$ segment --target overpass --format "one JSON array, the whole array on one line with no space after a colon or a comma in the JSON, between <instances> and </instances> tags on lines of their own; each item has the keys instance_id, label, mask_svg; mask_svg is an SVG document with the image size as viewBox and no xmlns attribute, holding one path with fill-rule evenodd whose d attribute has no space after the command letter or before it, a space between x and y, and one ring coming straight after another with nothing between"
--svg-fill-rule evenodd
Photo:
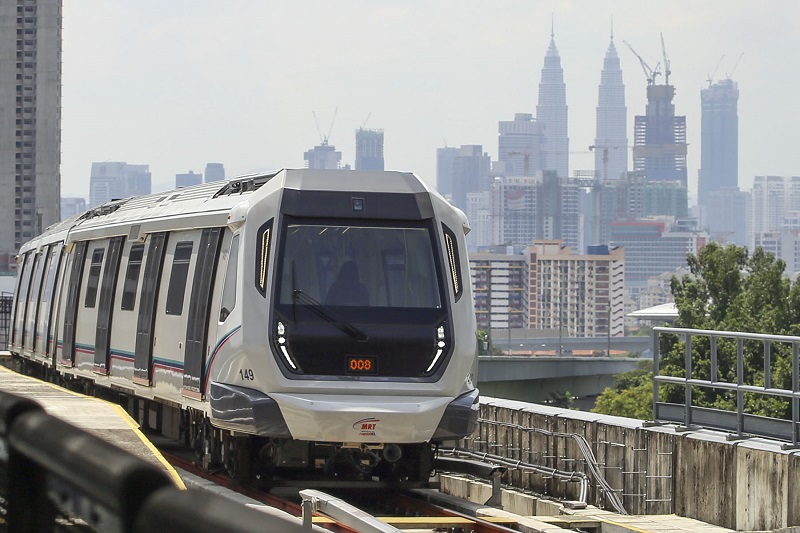
<instances>
[{"instance_id":1,"label":"overpass","mask_svg":"<svg viewBox=\"0 0 800 533\"><path fill-rule=\"evenodd\" d=\"M635 369L644 358L627 357L585 356L529 355L521 353L513 356L481 356L479 360L478 383L482 395L505 398L527 402L540 402L552 399L553 395L560 395L567 392L576 397L595 397L607 387L613 386L615 375Z\"/></svg>"}]
</instances>

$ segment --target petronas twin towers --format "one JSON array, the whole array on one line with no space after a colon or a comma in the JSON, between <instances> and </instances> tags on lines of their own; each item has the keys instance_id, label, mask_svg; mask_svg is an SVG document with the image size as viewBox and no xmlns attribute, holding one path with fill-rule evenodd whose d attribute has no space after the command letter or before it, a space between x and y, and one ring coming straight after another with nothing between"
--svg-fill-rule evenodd
<instances>
[{"instance_id":1,"label":"petronas twin towers","mask_svg":"<svg viewBox=\"0 0 800 533\"><path fill-rule=\"evenodd\" d=\"M625 91L619 57L615 47L612 33L601 76L596 114L596 132L595 141L591 149L595 151L595 175L603 180L616 179L627 171L628 151L628 142L626 133L627 121L627 109L625 103ZM538 121L544 124L544 139L542 168L549 170L556 170L559 177L569 177L568 107L566 103L566 91L560 59L552 31L551 40L546 53L539 86L539 98L536 112Z\"/></svg>"}]
</instances>

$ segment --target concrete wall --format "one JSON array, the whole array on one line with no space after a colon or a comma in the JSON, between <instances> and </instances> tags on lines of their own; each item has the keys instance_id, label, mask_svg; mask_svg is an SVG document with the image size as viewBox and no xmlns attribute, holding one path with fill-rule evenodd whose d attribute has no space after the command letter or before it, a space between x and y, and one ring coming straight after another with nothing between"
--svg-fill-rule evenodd
<instances>
[{"instance_id":1,"label":"concrete wall","mask_svg":"<svg viewBox=\"0 0 800 533\"><path fill-rule=\"evenodd\" d=\"M465 447L562 470L577 470L592 476L585 457L572 435L584 437L601 472L630 514L675 514L738 530L769 530L800 525L800 450L783 450L780 443L759 438L729 441L724 433L706 430L681 432L673 425L646 427L642 421L484 397L481 407L481 419L507 424L501 425L482 422L478 434L464 442ZM561 499L575 500L578 496L579 484L559 481L545 475L524 473L511 469L503 481L514 486ZM609 503L594 478L589 503L610 510Z\"/></svg>"}]
</instances>

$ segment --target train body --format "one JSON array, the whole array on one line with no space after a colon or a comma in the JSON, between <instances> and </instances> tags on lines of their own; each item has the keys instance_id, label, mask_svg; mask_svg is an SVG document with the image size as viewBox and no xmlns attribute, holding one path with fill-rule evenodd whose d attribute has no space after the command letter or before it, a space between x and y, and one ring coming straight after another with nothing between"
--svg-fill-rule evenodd
<instances>
[{"instance_id":1,"label":"train body","mask_svg":"<svg viewBox=\"0 0 800 533\"><path fill-rule=\"evenodd\" d=\"M345 479L425 480L431 469L432 448L439 442L469 435L475 427L478 407L476 326L464 237L469 228L465 216L411 174L394 172L321 171L308 169L273 172L112 202L54 226L20 248L10 339L11 352L59 379L125 395L145 410L140 421L157 412L157 428L193 444L207 465L222 463L236 476L315 476Z\"/></svg>"}]
</instances>

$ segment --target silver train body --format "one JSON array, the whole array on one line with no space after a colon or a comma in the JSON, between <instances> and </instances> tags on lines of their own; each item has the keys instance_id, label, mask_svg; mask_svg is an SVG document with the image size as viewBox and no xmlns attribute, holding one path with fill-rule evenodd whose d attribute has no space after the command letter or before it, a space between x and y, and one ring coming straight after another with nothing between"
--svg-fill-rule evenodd
<instances>
[{"instance_id":1,"label":"silver train body","mask_svg":"<svg viewBox=\"0 0 800 533\"><path fill-rule=\"evenodd\" d=\"M465 216L409 173L285 170L108 203L53 227L20 248L9 350L64 380L76 380L156 405L179 429L173 430L235 470L256 465L265 472L288 469L341 476L424 479L430 468L430 448L439 442L469 435L476 425L478 400L476 327L464 236L469 229Z\"/></svg>"}]
</instances>

